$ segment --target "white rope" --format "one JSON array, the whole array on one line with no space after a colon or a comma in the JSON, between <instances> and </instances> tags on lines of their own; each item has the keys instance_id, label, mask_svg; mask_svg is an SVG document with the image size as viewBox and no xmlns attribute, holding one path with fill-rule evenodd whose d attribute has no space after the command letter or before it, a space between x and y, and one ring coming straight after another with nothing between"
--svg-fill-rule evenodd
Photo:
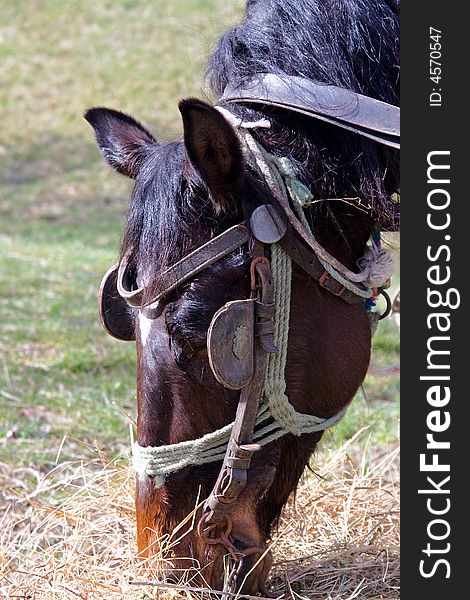
<instances>
[{"instance_id":1,"label":"white rope","mask_svg":"<svg viewBox=\"0 0 470 600\"><path fill-rule=\"evenodd\" d=\"M327 419L297 412L289 401L286 392L285 372L287 359L291 296L291 286L292 266L290 256L276 243L271 248L271 265L275 287L274 295L275 307L275 318L274 341L279 351L275 354L269 354L263 392L262 405L268 407L270 416L275 420L271 430L258 431L255 435L255 441L264 445L279 438L287 433L298 435L324 430L334 425L344 416L346 409Z\"/></svg>"},{"instance_id":2,"label":"white rope","mask_svg":"<svg viewBox=\"0 0 470 600\"><path fill-rule=\"evenodd\" d=\"M136 442L133 447L132 460L134 469L140 478L148 476L155 477L155 484L157 488L163 485L166 476L191 465L213 462L223 459L233 423L200 438L162 446L152 447L142 447Z\"/></svg>"}]
</instances>

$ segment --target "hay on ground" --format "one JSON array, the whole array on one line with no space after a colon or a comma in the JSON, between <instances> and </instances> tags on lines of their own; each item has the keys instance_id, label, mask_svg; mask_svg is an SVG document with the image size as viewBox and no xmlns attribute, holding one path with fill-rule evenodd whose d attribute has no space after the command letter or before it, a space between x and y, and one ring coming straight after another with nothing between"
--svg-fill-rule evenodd
<instances>
[{"instance_id":1,"label":"hay on ground","mask_svg":"<svg viewBox=\"0 0 470 600\"><path fill-rule=\"evenodd\" d=\"M96 459L81 463L64 462L43 477L31 469L12 469L6 465L0 465L0 477L3 481L0 496L4 509L0 518L0 597L46 599L81 598L85 600L161 598L165 600L177 597L196 598L190 579L182 586L159 585L158 576L167 561L163 555L156 562L154 576L136 556L133 475L126 462L108 461L100 454ZM346 447L324 461L317 458L316 463L323 465L318 474L306 472L294 498L289 501L271 545L275 556L275 563L270 580L270 591L277 597L314 600L397 599L399 595L399 514L398 449L373 456L366 452L355 461L348 457ZM168 548L191 524L190 517L167 543ZM38 483L26 485L35 477Z\"/></svg>"}]
</instances>

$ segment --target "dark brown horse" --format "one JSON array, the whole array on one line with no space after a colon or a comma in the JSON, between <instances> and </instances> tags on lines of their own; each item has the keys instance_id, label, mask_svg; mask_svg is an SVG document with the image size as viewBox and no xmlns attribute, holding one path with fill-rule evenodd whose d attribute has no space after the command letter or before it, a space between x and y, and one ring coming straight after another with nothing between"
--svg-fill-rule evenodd
<instances>
[{"instance_id":1,"label":"dark brown horse","mask_svg":"<svg viewBox=\"0 0 470 600\"><path fill-rule=\"evenodd\" d=\"M101 152L114 169L136 180L121 252L137 287L143 287L143 305L154 298L163 272L194 249L243 220L247 208L274 202L273 194L254 167L248 164L239 138L232 125L212 105L193 99L180 102L185 140L162 144L130 116L103 108L89 110L86 117L95 130ZM207 81L213 94L221 95L228 85L242 86L259 72L302 77L312 81L336 86L391 104L398 105L398 1L392 0L248 0L244 22L221 37L207 68ZM220 385L208 364L206 336L213 315L225 302L250 297L250 247L245 244L192 276L149 307L136 311L138 442L141 447L156 447L196 439L233 422L241 392ZM289 157L300 179L316 200L304 212L320 244L350 270L355 270L373 230L396 225L397 207L390 197L398 190L398 152L394 148L330 123L276 107L223 101L222 105L246 122L269 118L271 129L254 128L252 134L271 154ZM299 266L293 265L286 379L288 400L297 411L327 419L348 405L364 378L369 364L371 337L369 318L363 302L348 303L323 288ZM234 506L230 539L235 548L266 547L273 526L322 435L318 432L296 436L289 433L254 453L246 487ZM221 466L220 460L199 465L190 465L159 480L150 475L138 478L136 495L138 547L144 556L159 552L159 540L170 533L211 492ZM198 568L205 581L219 590L223 584L225 544L207 544L194 528L174 548L174 568ZM262 592L270 565L257 552L245 558L236 582L248 593Z\"/></svg>"}]
</instances>

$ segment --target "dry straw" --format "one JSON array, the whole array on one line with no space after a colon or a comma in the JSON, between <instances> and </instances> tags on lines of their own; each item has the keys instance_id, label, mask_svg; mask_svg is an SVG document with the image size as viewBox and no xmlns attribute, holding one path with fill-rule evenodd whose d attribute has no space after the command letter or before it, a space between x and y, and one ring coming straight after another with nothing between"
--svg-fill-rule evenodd
<instances>
[{"instance_id":1,"label":"dry straw","mask_svg":"<svg viewBox=\"0 0 470 600\"><path fill-rule=\"evenodd\" d=\"M63 462L44 477L30 468L12 470L8 465L0 465L2 515L0 519L0 597L8 598L101 600L157 598L161 599L215 597L206 587L197 590L194 575L196 566L182 575L180 585L162 584L162 574L168 561L164 552L152 562L153 572L136 556L133 490L133 474L126 461L110 462L98 452L98 458L84 462ZM272 542L275 562L269 585L274 597L327 600L377 599L394 600L399 598L399 572L398 449L379 455L366 451L355 459L348 457L348 450L355 447L353 442L330 457L317 457L316 465L323 464L317 474L307 470L294 498L289 501ZM168 556L172 547L192 526L194 515L189 515L171 537L161 541Z\"/></svg>"}]
</instances>

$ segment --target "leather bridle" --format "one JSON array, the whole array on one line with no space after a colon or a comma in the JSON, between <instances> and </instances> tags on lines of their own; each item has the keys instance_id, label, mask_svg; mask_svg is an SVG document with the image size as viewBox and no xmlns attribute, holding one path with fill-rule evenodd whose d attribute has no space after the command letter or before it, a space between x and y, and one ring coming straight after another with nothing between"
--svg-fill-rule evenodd
<instances>
[{"instance_id":1,"label":"leather bridle","mask_svg":"<svg viewBox=\"0 0 470 600\"><path fill-rule=\"evenodd\" d=\"M211 239L163 271L151 294L145 288L136 286L129 254L122 259L117 274L117 289L120 296L134 309L141 310L150 307L190 280L196 275L243 246L248 246L251 257L251 297L244 301L244 312L254 333L253 368L241 390L235 419L224 460L213 490L203 507L198 533L207 544L222 544L234 561L234 573L245 556L264 553L264 548L237 549L230 539L232 524L231 516L236 502L246 485L247 475L254 452L260 448L253 440L258 407L263 388L268 354L276 351L273 338L274 328L273 282L269 259L271 244L278 243L292 260L322 287L334 295L349 303L363 302L364 297L347 288L327 272L310 243L308 234L296 218L289 205L274 193L272 202L245 212L243 221ZM399 108L344 89L316 83L297 77L283 78L266 73L241 89L227 88L221 98L223 102L272 106L303 114L325 121L393 148L399 148ZM217 373L213 366L214 376L226 386L231 387ZM364 285L356 284L359 289L368 290Z\"/></svg>"},{"instance_id":2,"label":"leather bridle","mask_svg":"<svg viewBox=\"0 0 470 600\"><path fill-rule=\"evenodd\" d=\"M228 229L210 240L162 272L152 294L146 296L146 287L136 287L129 263L130 255L125 255L118 266L117 289L120 295L132 308L140 310L156 303L190 280L196 275L254 239L261 243L278 243L303 270L323 288L351 304L363 301L363 297L347 289L327 273L315 254L295 232L300 227L295 223L296 229L277 203L263 205L254 210L249 219Z\"/></svg>"}]
</instances>

